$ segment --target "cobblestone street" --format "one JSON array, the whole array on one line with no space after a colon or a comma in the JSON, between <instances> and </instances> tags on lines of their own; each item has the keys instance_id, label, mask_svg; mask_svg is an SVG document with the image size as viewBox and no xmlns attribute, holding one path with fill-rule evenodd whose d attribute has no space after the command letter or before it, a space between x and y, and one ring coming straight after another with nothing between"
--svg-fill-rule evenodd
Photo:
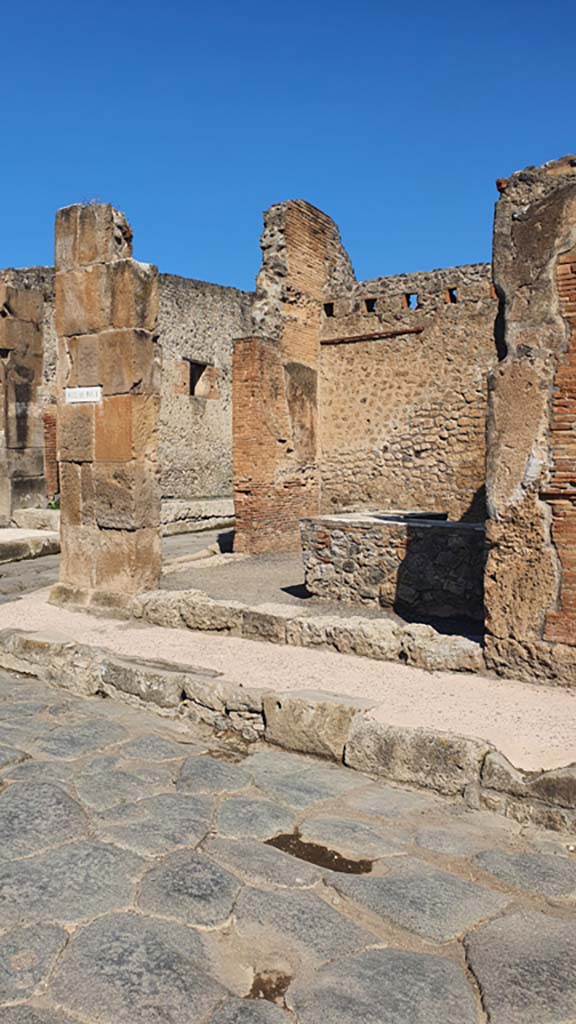
<instances>
[{"instance_id":1,"label":"cobblestone street","mask_svg":"<svg viewBox=\"0 0 576 1024\"><path fill-rule=\"evenodd\" d=\"M262 745L241 751L199 729L195 738L178 731L178 724L111 700L77 698L25 678L0 676L0 1021L4 1024L379 1024L565 1024L576 1020L576 861L569 837L521 829L521 825L424 793L393 788L352 771Z\"/></svg>"}]
</instances>

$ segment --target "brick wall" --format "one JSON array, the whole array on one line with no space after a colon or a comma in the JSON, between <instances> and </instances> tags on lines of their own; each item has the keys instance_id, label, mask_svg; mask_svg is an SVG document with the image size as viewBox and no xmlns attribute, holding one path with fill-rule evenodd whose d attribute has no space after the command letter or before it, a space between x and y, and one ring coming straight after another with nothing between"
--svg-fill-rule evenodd
<instances>
[{"instance_id":1,"label":"brick wall","mask_svg":"<svg viewBox=\"0 0 576 1024\"><path fill-rule=\"evenodd\" d=\"M46 409L43 414L44 452L44 469L46 489L46 496L50 499L59 493L60 488L59 483L59 475L57 455L57 416L55 410Z\"/></svg>"}]
</instances>

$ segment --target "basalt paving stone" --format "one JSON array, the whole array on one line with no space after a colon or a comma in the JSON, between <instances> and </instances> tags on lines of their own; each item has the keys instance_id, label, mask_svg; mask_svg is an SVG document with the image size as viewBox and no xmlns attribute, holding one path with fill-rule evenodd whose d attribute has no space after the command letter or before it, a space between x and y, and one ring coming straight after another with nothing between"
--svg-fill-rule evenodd
<instances>
[{"instance_id":1,"label":"basalt paving stone","mask_svg":"<svg viewBox=\"0 0 576 1024\"><path fill-rule=\"evenodd\" d=\"M237 797L226 800L221 806L218 815L217 828L220 833L228 837L267 839L279 834L292 831L295 823L295 817L289 810L268 801Z\"/></svg>"},{"instance_id":2,"label":"basalt paving stone","mask_svg":"<svg viewBox=\"0 0 576 1024\"><path fill-rule=\"evenodd\" d=\"M0 858L15 858L34 853L60 843L83 837L87 831L87 819L79 803L71 798L61 787L50 782L20 781L12 784L0 794Z\"/></svg>"},{"instance_id":3,"label":"basalt paving stone","mask_svg":"<svg viewBox=\"0 0 576 1024\"><path fill-rule=\"evenodd\" d=\"M78 1024L68 1016L57 1011L42 1008L32 1007L21 1004L22 1005L0 1007L0 1020L1 1024Z\"/></svg>"},{"instance_id":4,"label":"basalt paving stone","mask_svg":"<svg viewBox=\"0 0 576 1024\"><path fill-rule=\"evenodd\" d=\"M576 1019L576 920L552 917L528 910L507 915L480 928L464 940L468 962L478 982L490 1024L572 1024Z\"/></svg>"},{"instance_id":5,"label":"basalt paving stone","mask_svg":"<svg viewBox=\"0 0 576 1024\"><path fill-rule=\"evenodd\" d=\"M148 795L152 789L166 789L172 786L170 774L158 784L154 785L147 780L122 770L112 769L85 775L75 780L76 791L80 800L90 808L100 811L110 808L119 804L137 800Z\"/></svg>"},{"instance_id":6,"label":"basalt paving stone","mask_svg":"<svg viewBox=\"0 0 576 1024\"><path fill-rule=\"evenodd\" d=\"M353 952L378 941L376 936L343 916L313 893L297 891L267 891L256 889L245 889L239 896L235 909L236 930L239 936L255 944L264 940L267 946L290 959L293 953L308 964L311 960L324 961Z\"/></svg>"},{"instance_id":7,"label":"basalt paving stone","mask_svg":"<svg viewBox=\"0 0 576 1024\"><path fill-rule=\"evenodd\" d=\"M167 760L181 759L192 753L200 753L205 749L199 744L178 743L160 736L154 733L148 733L132 740L122 746L120 753L123 758L130 758L161 762Z\"/></svg>"},{"instance_id":8,"label":"basalt paving stone","mask_svg":"<svg viewBox=\"0 0 576 1024\"><path fill-rule=\"evenodd\" d=\"M132 902L135 880L142 874L143 862L134 854L110 845L97 842L85 841L69 844L33 857L0 863L0 920L4 926L34 921L79 922L114 909L123 909Z\"/></svg>"},{"instance_id":9,"label":"basalt paving stone","mask_svg":"<svg viewBox=\"0 0 576 1024\"><path fill-rule=\"evenodd\" d=\"M55 726L48 729L36 742L37 749L57 758L72 759L122 741L127 736L127 732L122 726L103 718L94 716L85 718L76 724Z\"/></svg>"},{"instance_id":10,"label":"basalt paving stone","mask_svg":"<svg viewBox=\"0 0 576 1024\"><path fill-rule=\"evenodd\" d=\"M490 845L491 839L490 835L464 830L459 830L455 825L449 828L429 827L418 829L415 834L415 842L418 847L448 856L463 857L472 856Z\"/></svg>"},{"instance_id":11,"label":"basalt paving stone","mask_svg":"<svg viewBox=\"0 0 576 1024\"><path fill-rule=\"evenodd\" d=\"M34 760L28 760L4 769L2 778L11 781L31 782L35 781L42 782L62 783L63 787L71 782L71 769L65 762Z\"/></svg>"},{"instance_id":12,"label":"basalt paving stone","mask_svg":"<svg viewBox=\"0 0 576 1024\"><path fill-rule=\"evenodd\" d=\"M268 797L272 797L297 809L304 809L318 803L335 799L352 788L347 778L339 779L338 775L331 775L320 769L316 770L310 769L287 776L278 776L273 774L269 779L263 774L255 780L256 784ZM355 780L357 789L359 785L365 785L365 780L357 776Z\"/></svg>"},{"instance_id":13,"label":"basalt paving stone","mask_svg":"<svg viewBox=\"0 0 576 1024\"><path fill-rule=\"evenodd\" d=\"M481 868L508 885L521 890L553 898L576 898L576 859L553 854L535 853L528 852L510 853L499 850L487 850L477 855L474 860Z\"/></svg>"},{"instance_id":14,"label":"basalt paving stone","mask_svg":"<svg viewBox=\"0 0 576 1024\"><path fill-rule=\"evenodd\" d=\"M483 920L503 910L509 902L508 898L440 870L414 860L395 862L391 871L383 877L359 877L333 873L328 882L336 890L375 914L419 935L442 942L449 941Z\"/></svg>"},{"instance_id":15,"label":"basalt paving stone","mask_svg":"<svg viewBox=\"0 0 576 1024\"><path fill-rule=\"evenodd\" d=\"M186 758L182 766L177 783L177 790L201 793L236 793L249 787L252 781L250 773L241 766L236 764L229 764L208 756L192 756Z\"/></svg>"},{"instance_id":16,"label":"basalt paving stone","mask_svg":"<svg viewBox=\"0 0 576 1024\"><path fill-rule=\"evenodd\" d=\"M310 888L321 880L322 874L321 870L315 866L293 857L261 842L250 840L231 840L220 838L209 838L203 845L203 850L210 856L236 873L246 882L252 884L288 888Z\"/></svg>"},{"instance_id":17,"label":"basalt paving stone","mask_svg":"<svg viewBox=\"0 0 576 1024\"><path fill-rule=\"evenodd\" d=\"M182 851L165 858L160 864L150 869L141 882L138 902L143 911L175 919L186 924L212 927L223 922L229 917L241 886L239 880L203 854L190 851Z\"/></svg>"},{"instance_id":18,"label":"basalt paving stone","mask_svg":"<svg viewBox=\"0 0 576 1024\"><path fill-rule=\"evenodd\" d=\"M18 927L0 935L0 1002L12 1001L33 995L36 988L50 973L59 955L68 941L68 935L65 930L54 925L35 924L27 927ZM0 1008L0 1021L3 1015Z\"/></svg>"},{"instance_id":19,"label":"basalt paving stone","mask_svg":"<svg viewBox=\"0 0 576 1024\"><path fill-rule=\"evenodd\" d=\"M295 1010L300 1024L475 1024L478 1019L474 996L463 971L451 961L428 955L388 949L374 949L324 965L311 980L294 983L287 992L287 1004Z\"/></svg>"},{"instance_id":20,"label":"basalt paving stone","mask_svg":"<svg viewBox=\"0 0 576 1024\"><path fill-rule=\"evenodd\" d=\"M295 774L310 770L316 766L317 762L312 758L300 754L287 752L279 750L264 750L249 755L245 760L244 764L257 782L259 778L290 777Z\"/></svg>"},{"instance_id":21,"label":"basalt paving stone","mask_svg":"<svg viewBox=\"0 0 576 1024\"><path fill-rule=\"evenodd\" d=\"M34 740L38 736L40 729L37 725L27 728L22 728L15 725L0 726L0 744L8 746L14 746L26 750L30 752L34 747Z\"/></svg>"},{"instance_id":22,"label":"basalt paving stone","mask_svg":"<svg viewBox=\"0 0 576 1024\"><path fill-rule=\"evenodd\" d=\"M214 799L208 795L188 796L183 794L169 793L147 798L131 804L123 804L102 813L93 821L95 829L112 837L116 833L125 838L121 844L153 854L167 852L177 846L194 846L202 840L210 829L214 810ZM130 837L135 845L129 843Z\"/></svg>"},{"instance_id":23,"label":"basalt paving stone","mask_svg":"<svg viewBox=\"0 0 576 1024\"><path fill-rule=\"evenodd\" d=\"M261 1000L255 1000L235 998L227 1000L218 1008L210 1019L209 1024L291 1024L292 1018L283 1010L269 1002Z\"/></svg>"},{"instance_id":24,"label":"basalt paving stone","mask_svg":"<svg viewBox=\"0 0 576 1024\"><path fill-rule=\"evenodd\" d=\"M46 702L31 701L29 702L7 702L5 701L0 704L0 721L5 725L12 723L17 725L22 724L26 725L30 720L35 718L43 712L47 707Z\"/></svg>"},{"instance_id":25,"label":"basalt paving stone","mask_svg":"<svg viewBox=\"0 0 576 1024\"><path fill-rule=\"evenodd\" d=\"M7 746L0 745L0 770L8 766L18 764L24 761L31 756L25 752L18 749Z\"/></svg>"},{"instance_id":26,"label":"basalt paving stone","mask_svg":"<svg viewBox=\"0 0 576 1024\"><path fill-rule=\"evenodd\" d=\"M443 809L442 801L438 798L430 795L400 790L384 784L375 784L360 793L353 793L346 797L346 802L352 806L354 811L363 815L395 820L410 816Z\"/></svg>"},{"instance_id":27,"label":"basalt paving stone","mask_svg":"<svg viewBox=\"0 0 576 1024\"><path fill-rule=\"evenodd\" d=\"M343 856L351 858L374 859L406 853L406 847L410 842L410 837L394 834L386 835L377 831L363 822L342 818L325 816L305 820L300 827L300 834L303 841L315 843L336 851Z\"/></svg>"},{"instance_id":28,"label":"basalt paving stone","mask_svg":"<svg viewBox=\"0 0 576 1024\"><path fill-rule=\"evenodd\" d=\"M117 914L102 918L83 929L73 937L59 964L49 989L55 1000L65 1010L101 1024L190 1024L207 1020L211 1012L227 994L226 990L206 972L208 961L200 935L192 929L174 923L132 914Z\"/></svg>"},{"instance_id":29,"label":"basalt paving stone","mask_svg":"<svg viewBox=\"0 0 576 1024\"><path fill-rule=\"evenodd\" d=\"M174 789L178 771L178 762L173 761L155 762L148 764L131 760L117 762L116 768L125 772L149 784L151 792L154 788L167 789Z\"/></svg>"}]
</instances>

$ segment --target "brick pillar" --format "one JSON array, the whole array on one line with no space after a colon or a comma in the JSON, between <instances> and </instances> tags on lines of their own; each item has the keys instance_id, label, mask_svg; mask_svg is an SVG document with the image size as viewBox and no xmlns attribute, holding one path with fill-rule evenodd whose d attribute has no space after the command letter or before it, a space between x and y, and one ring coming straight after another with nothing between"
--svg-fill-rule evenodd
<instances>
[{"instance_id":1,"label":"brick pillar","mask_svg":"<svg viewBox=\"0 0 576 1024\"><path fill-rule=\"evenodd\" d=\"M46 490L46 495L49 500L54 498L60 491L57 452L57 417L55 409L46 409L43 414L44 452L44 470Z\"/></svg>"},{"instance_id":2,"label":"brick pillar","mask_svg":"<svg viewBox=\"0 0 576 1024\"><path fill-rule=\"evenodd\" d=\"M108 205L68 207L59 211L56 218L56 328L58 336L58 453L61 496L61 553L60 584L53 592L53 599L85 603L122 603L123 597L157 585L161 570L160 491L157 455L160 375L158 346L155 339L158 305L156 268L131 259L131 231L123 215Z\"/></svg>"},{"instance_id":3,"label":"brick pillar","mask_svg":"<svg viewBox=\"0 0 576 1024\"><path fill-rule=\"evenodd\" d=\"M489 665L506 674L576 683L576 288L576 158L572 157L521 172L499 183L501 197L497 204L494 233L494 277L501 304L502 342L505 356L493 374L490 385L487 480L489 552L485 580L486 624L486 652Z\"/></svg>"},{"instance_id":4,"label":"brick pillar","mask_svg":"<svg viewBox=\"0 0 576 1024\"><path fill-rule=\"evenodd\" d=\"M332 279L340 279L342 273L353 274L333 220L304 201L289 201L267 210L261 244L263 257L254 307L255 337L237 341L233 358L233 469L236 524L234 550L246 552L287 551L300 549L299 519L317 514L320 508L319 445L317 420L320 332L324 301L331 295Z\"/></svg>"},{"instance_id":5,"label":"brick pillar","mask_svg":"<svg viewBox=\"0 0 576 1024\"><path fill-rule=\"evenodd\" d=\"M0 525L9 526L13 511L22 508L41 506L44 502L43 451L42 423L38 400L38 388L41 382L43 359L41 325L43 314L43 294L36 290L19 288L0 282Z\"/></svg>"}]
</instances>

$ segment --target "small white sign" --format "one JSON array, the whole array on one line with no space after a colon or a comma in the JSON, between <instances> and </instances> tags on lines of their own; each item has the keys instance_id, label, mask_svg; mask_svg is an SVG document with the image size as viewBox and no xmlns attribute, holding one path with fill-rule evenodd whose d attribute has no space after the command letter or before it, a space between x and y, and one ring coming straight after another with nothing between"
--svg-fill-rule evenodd
<instances>
[{"instance_id":1,"label":"small white sign","mask_svg":"<svg viewBox=\"0 0 576 1024\"><path fill-rule=\"evenodd\" d=\"M65 388L65 404L91 403L99 403L102 399L102 386L87 386L85 387L79 387Z\"/></svg>"}]
</instances>

